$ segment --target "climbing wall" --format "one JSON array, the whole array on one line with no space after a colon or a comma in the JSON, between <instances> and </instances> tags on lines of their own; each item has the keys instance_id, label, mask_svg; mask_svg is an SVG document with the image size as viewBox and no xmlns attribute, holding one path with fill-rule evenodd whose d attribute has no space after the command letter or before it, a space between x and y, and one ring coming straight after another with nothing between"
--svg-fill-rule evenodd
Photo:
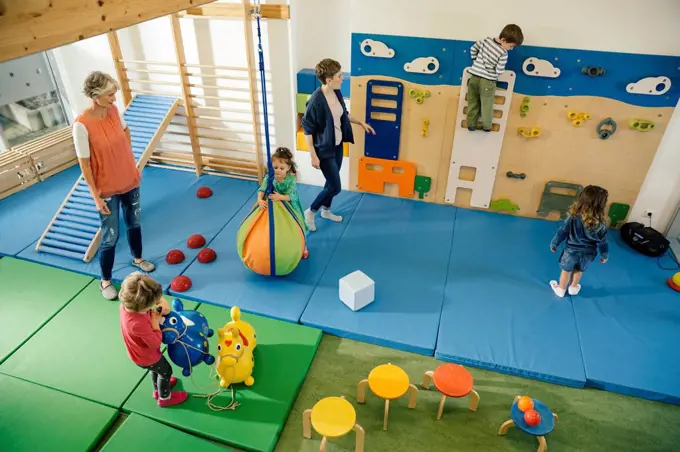
<instances>
[{"instance_id":1,"label":"climbing wall","mask_svg":"<svg viewBox=\"0 0 680 452\"><path fill-rule=\"evenodd\" d=\"M466 69L463 74L460 97L457 114L456 126L451 156L446 194L446 203L455 203L459 189L471 190L470 207L488 208L490 205L510 109L515 80L515 73L511 71L506 71L501 75L495 95L493 120L491 132L485 132L479 129L472 132L467 129L468 85L470 75Z\"/></svg>"}]
</instances>

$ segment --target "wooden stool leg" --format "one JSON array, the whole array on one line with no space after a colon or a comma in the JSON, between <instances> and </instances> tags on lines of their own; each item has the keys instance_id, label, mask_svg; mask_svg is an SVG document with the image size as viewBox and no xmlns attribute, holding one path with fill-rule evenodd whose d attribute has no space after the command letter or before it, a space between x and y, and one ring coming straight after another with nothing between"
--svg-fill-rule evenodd
<instances>
[{"instance_id":1,"label":"wooden stool leg","mask_svg":"<svg viewBox=\"0 0 680 452\"><path fill-rule=\"evenodd\" d=\"M442 416L445 403L446 399L447 399L446 395L442 395L441 401L440 401L436 419L439 420L440 420Z\"/></svg>"},{"instance_id":2,"label":"wooden stool leg","mask_svg":"<svg viewBox=\"0 0 680 452\"><path fill-rule=\"evenodd\" d=\"M312 434L311 431L311 416L312 410L308 409L303 412L303 437L309 439L311 439Z\"/></svg>"},{"instance_id":3,"label":"wooden stool leg","mask_svg":"<svg viewBox=\"0 0 680 452\"><path fill-rule=\"evenodd\" d=\"M389 409L389 400L386 399L385 402L384 419L383 430L387 430L388 419Z\"/></svg>"},{"instance_id":4,"label":"wooden stool leg","mask_svg":"<svg viewBox=\"0 0 680 452\"><path fill-rule=\"evenodd\" d=\"M357 402L360 403L365 403L366 388L368 384L368 380L364 379L358 383L357 390Z\"/></svg>"},{"instance_id":5,"label":"wooden stool leg","mask_svg":"<svg viewBox=\"0 0 680 452\"><path fill-rule=\"evenodd\" d=\"M422 383L422 387L425 389L429 389L433 378L434 372L432 371L426 371L424 374Z\"/></svg>"},{"instance_id":6,"label":"wooden stool leg","mask_svg":"<svg viewBox=\"0 0 680 452\"><path fill-rule=\"evenodd\" d=\"M557 423L558 419L558 415L554 413L553 414L555 423Z\"/></svg>"},{"instance_id":7,"label":"wooden stool leg","mask_svg":"<svg viewBox=\"0 0 680 452\"><path fill-rule=\"evenodd\" d=\"M469 410L475 412L477 409L480 401L480 397L478 393L473 389L472 389L470 393L471 399L470 398Z\"/></svg>"},{"instance_id":8,"label":"wooden stool leg","mask_svg":"<svg viewBox=\"0 0 680 452\"><path fill-rule=\"evenodd\" d=\"M415 385L411 384L410 383L408 391L409 393L408 408L413 409L416 407L417 400L418 394L418 389Z\"/></svg>"},{"instance_id":9,"label":"wooden stool leg","mask_svg":"<svg viewBox=\"0 0 680 452\"><path fill-rule=\"evenodd\" d=\"M364 430L359 424L355 424L354 429L356 435L355 452L364 452L365 435L365 431Z\"/></svg>"},{"instance_id":10,"label":"wooden stool leg","mask_svg":"<svg viewBox=\"0 0 680 452\"><path fill-rule=\"evenodd\" d=\"M547 444L545 439L544 436L538 436L537 438L539 445L537 452L547 452Z\"/></svg>"},{"instance_id":11,"label":"wooden stool leg","mask_svg":"<svg viewBox=\"0 0 680 452\"><path fill-rule=\"evenodd\" d=\"M328 439L324 436L321 441L319 452L325 452L326 450L327 440Z\"/></svg>"},{"instance_id":12,"label":"wooden stool leg","mask_svg":"<svg viewBox=\"0 0 680 452\"><path fill-rule=\"evenodd\" d=\"M511 420L506 420L500 427L498 433L498 435L505 435L510 427L514 426L515 425L513 421Z\"/></svg>"}]
</instances>

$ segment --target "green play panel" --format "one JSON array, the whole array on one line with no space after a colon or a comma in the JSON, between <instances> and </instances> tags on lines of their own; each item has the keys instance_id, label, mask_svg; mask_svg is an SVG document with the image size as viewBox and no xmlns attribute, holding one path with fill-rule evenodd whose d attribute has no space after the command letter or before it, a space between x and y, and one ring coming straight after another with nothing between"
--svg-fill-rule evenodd
<instances>
[{"instance_id":1,"label":"green play panel","mask_svg":"<svg viewBox=\"0 0 680 452\"><path fill-rule=\"evenodd\" d=\"M312 362L322 335L320 330L290 323L243 313L243 319L253 324L256 330L258 343L255 353L254 385L250 388L237 384L236 399L242 404L233 411L213 411L206 404L206 398L192 397L182 405L163 409L159 408L151 395L148 385L140 385L123 407L124 411L137 413L195 434L242 449L258 451L272 451ZM217 381L209 379L211 367L201 364L195 368L191 378L182 377L180 369L174 366L174 373L181 380L176 387L195 395L209 394L218 388ZM203 312L215 334L210 343L210 351L214 354L217 330L230 320L228 308L202 304L198 310ZM214 405L225 406L232 400L227 391L213 400Z\"/></svg>"},{"instance_id":2,"label":"green play panel","mask_svg":"<svg viewBox=\"0 0 680 452\"><path fill-rule=\"evenodd\" d=\"M92 278L74 273L16 259L10 257L0 258L0 319L4 319L0 332L0 364L47 322L88 284Z\"/></svg>"},{"instance_id":3,"label":"green play panel","mask_svg":"<svg viewBox=\"0 0 680 452\"><path fill-rule=\"evenodd\" d=\"M136 414L131 414L121 425L101 449L102 452L127 452L147 450L161 450L165 452L224 452L234 450L180 431L173 428Z\"/></svg>"},{"instance_id":4,"label":"green play panel","mask_svg":"<svg viewBox=\"0 0 680 452\"><path fill-rule=\"evenodd\" d=\"M56 450L63 451L83 451L90 450L106 432L119 414L115 409L8 376L0 375L0 450L15 452L30 452Z\"/></svg>"},{"instance_id":5,"label":"green play panel","mask_svg":"<svg viewBox=\"0 0 680 452\"><path fill-rule=\"evenodd\" d=\"M101 295L97 281L93 281L75 298L0 366L0 372L113 407L119 409L147 372L136 366L127 355L120 331L119 302L106 301ZM184 302L187 307L195 307L196 303Z\"/></svg>"}]
</instances>

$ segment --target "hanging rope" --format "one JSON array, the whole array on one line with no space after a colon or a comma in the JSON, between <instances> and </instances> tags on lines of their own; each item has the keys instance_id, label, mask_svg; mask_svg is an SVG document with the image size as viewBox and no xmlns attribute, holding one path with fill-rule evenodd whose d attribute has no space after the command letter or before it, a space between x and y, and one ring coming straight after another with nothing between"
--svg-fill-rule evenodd
<instances>
[{"instance_id":1,"label":"hanging rope","mask_svg":"<svg viewBox=\"0 0 680 452\"><path fill-rule=\"evenodd\" d=\"M261 0L255 0L254 15L257 21L258 52L259 58L259 64L260 80L263 105L263 110L265 134L265 139L267 155L268 183L265 194L267 196L273 193L274 189L273 187L274 173L271 158L268 117L268 106L267 99L263 49L262 45L261 28Z\"/></svg>"}]
</instances>

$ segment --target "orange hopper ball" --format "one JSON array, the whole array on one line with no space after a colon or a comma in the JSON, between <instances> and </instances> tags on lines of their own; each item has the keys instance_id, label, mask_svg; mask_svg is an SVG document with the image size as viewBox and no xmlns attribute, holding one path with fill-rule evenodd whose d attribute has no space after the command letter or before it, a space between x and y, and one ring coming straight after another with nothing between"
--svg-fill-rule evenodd
<instances>
[{"instance_id":1,"label":"orange hopper ball","mask_svg":"<svg viewBox=\"0 0 680 452\"><path fill-rule=\"evenodd\" d=\"M525 422L530 426L534 426L539 425L541 421L541 417L538 411L532 409L525 412L524 417Z\"/></svg>"},{"instance_id":2,"label":"orange hopper ball","mask_svg":"<svg viewBox=\"0 0 680 452\"><path fill-rule=\"evenodd\" d=\"M166 255L166 262L171 265L179 264L180 263L184 261L185 257L184 253L181 250L175 249L169 251Z\"/></svg>"},{"instance_id":3,"label":"orange hopper ball","mask_svg":"<svg viewBox=\"0 0 680 452\"><path fill-rule=\"evenodd\" d=\"M211 196L212 196L213 192L209 187L200 187L197 191L197 197L202 198L207 198Z\"/></svg>"},{"instance_id":4,"label":"orange hopper ball","mask_svg":"<svg viewBox=\"0 0 680 452\"><path fill-rule=\"evenodd\" d=\"M216 259L216 255L215 251L209 248L203 248L198 254L197 258L200 263L209 263L215 260Z\"/></svg>"},{"instance_id":5,"label":"orange hopper ball","mask_svg":"<svg viewBox=\"0 0 680 452\"><path fill-rule=\"evenodd\" d=\"M532 410L533 410L534 406L533 399L527 396L521 396L518 402L518 407L521 411L526 413L527 411Z\"/></svg>"},{"instance_id":6,"label":"orange hopper ball","mask_svg":"<svg viewBox=\"0 0 680 452\"><path fill-rule=\"evenodd\" d=\"M192 284L191 280L187 276L178 276L173 279L171 283L171 289L176 292L184 292L191 288Z\"/></svg>"},{"instance_id":7,"label":"orange hopper ball","mask_svg":"<svg viewBox=\"0 0 680 452\"><path fill-rule=\"evenodd\" d=\"M206 244L206 240L205 239L202 235L198 234L192 234L187 241L187 246L190 248L199 248L205 245Z\"/></svg>"}]
</instances>

